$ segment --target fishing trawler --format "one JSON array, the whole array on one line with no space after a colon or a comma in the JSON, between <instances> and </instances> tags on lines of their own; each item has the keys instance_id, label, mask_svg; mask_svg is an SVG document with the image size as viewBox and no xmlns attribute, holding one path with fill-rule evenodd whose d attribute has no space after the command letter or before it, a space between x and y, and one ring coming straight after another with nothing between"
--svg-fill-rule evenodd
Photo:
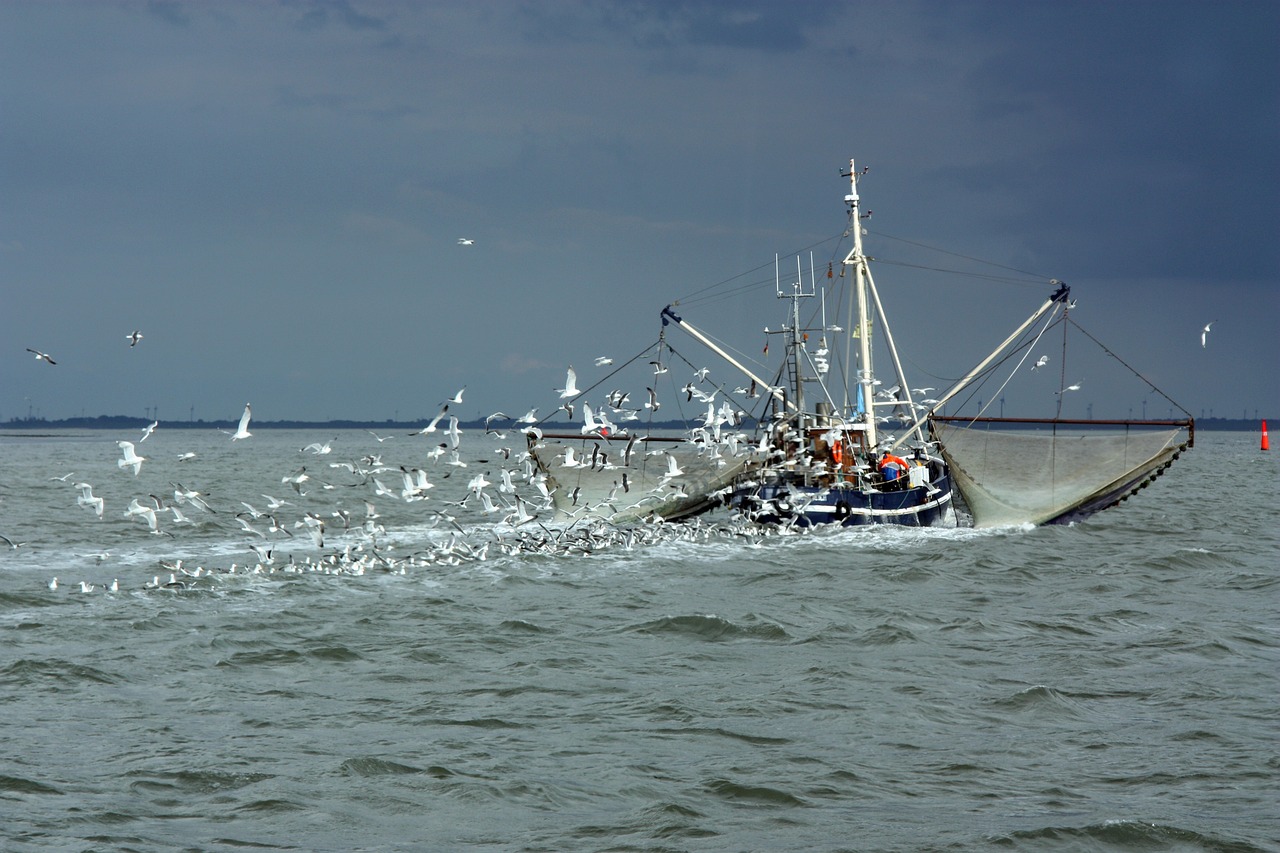
<instances>
[{"instance_id":1,"label":"fishing trawler","mask_svg":"<svg viewBox=\"0 0 1280 853\"><path fill-rule=\"evenodd\" d=\"M1054 417L1041 420L942 416L940 410L973 382L991 378L993 363L1008 363L1008 353L1027 355L1049 328L1068 319L1070 288L1054 279L1044 302L983 361L938 398L926 398L908 383L863 245L864 227L858 185L865 172L849 161L846 204L852 247L843 258L841 280L851 282L848 298L835 298L846 316L829 314L826 283L820 286L810 257L807 280L798 258L795 280L785 284L775 257L775 294L788 303L784 324L765 333L781 340L782 363L772 372L747 363L687 320L673 304L662 309L659 342L631 361L647 359L657 376L684 359L665 334L677 327L737 371L751 386L704 388L691 381L680 391L708 407L700 422L673 435L627 427L646 409L651 424L660 405L653 386L642 409L624 407L629 395L614 392L594 410L581 392L565 406L571 417L578 400L583 421L577 434L529 429L529 448L561 519L600 517L617 521L678 520L726 505L750 521L767 525L993 526L1074 522L1120 502L1158 477L1193 442L1194 421L1081 421ZM609 414L624 417L620 428ZM964 512L956 512L958 490Z\"/></svg>"}]
</instances>

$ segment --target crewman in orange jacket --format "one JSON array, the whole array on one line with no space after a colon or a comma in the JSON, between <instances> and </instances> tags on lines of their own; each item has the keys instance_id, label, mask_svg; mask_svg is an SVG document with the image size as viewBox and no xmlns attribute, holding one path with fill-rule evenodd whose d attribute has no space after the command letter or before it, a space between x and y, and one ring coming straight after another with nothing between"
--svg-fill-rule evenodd
<instances>
[{"instance_id":1,"label":"crewman in orange jacket","mask_svg":"<svg viewBox=\"0 0 1280 853\"><path fill-rule=\"evenodd\" d=\"M885 451L877 465L885 481L891 481L896 480L907 472L909 466L907 462L902 458Z\"/></svg>"}]
</instances>

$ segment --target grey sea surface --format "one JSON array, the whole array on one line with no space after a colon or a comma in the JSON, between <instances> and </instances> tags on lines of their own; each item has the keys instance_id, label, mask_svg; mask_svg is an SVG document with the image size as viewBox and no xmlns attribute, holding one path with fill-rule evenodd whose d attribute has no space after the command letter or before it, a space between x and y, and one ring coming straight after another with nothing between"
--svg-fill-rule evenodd
<instances>
[{"instance_id":1,"label":"grey sea surface","mask_svg":"<svg viewBox=\"0 0 1280 853\"><path fill-rule=\"evenodd\" d=\"M263 430L244 440L162 426L136 449L146 459L137 475L117 467L119 434L94 431L0 434L0 531L20 547L0 546L0 837L5 851L483 850L506 851L1280 851L1280 538L1278 465L1250 433L1207 433L1166 475L1123 505L1076 526L999 530L882 528L749 537L711 517L692 528L566 552L502 551L498 518L463 498L474 474L515 467L497 449L523 450L521 437L464 436L466 469L428 461L429 437ZM384 485L400 491L399 465L424 467L436 488L411 503L338 466L381 453ZM203 493L212 512L185 505L186 524L162 511L156 533L125 508L153 493L172 505L176 485ZM76 503L83 481L105 500L103 518ZM357 572L334 570L373 550L388 559ZM324 549L307 537L306 512L326 520ZM281 500L273 533L264 514L270 496ZM307 467L301 495L282 480ZM366 499L378 516L365 531ZM267 564L248 545L273 549ZM329 441L328 455L301 449Z\"/></svg>"}]
</instances>

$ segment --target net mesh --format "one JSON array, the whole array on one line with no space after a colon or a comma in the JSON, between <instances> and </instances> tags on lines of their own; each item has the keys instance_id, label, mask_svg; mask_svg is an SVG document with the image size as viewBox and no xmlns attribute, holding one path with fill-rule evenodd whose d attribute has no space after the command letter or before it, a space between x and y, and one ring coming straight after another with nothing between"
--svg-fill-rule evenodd
<instances>
[{"instance_id":1,"label":"net mesh","mask_svg":"<svg viewBox=\"0 0 1280 853\"><path fill-rule=\"evenodd\" d=\"M1121 501L1155 477L1187 446L1182 428L1129 428L1119 432L1071 431L1050 423L1045 431L1023 432L959 426L935 421L932 428L957 486L973 516L975 528L1059 522L1077 520Z\"/></svg>"},{"instance_id":2,"label":"net mesh","mask_svg":"<svg viewBox=\"0 0 1280 853\"><path fill-rule=\"evenodd\" d=\"M618 522L658 518L672 520L703 511L719 503L722 490L754 463L749 457L715 454L704 448L698 449L686 442L661 444L638 442L625 465L620 443L613 443L605 460L600 458L599 442L549 439L532 444L529 451L545 474L558 519L563 521L583 516L605 518ZM671 474L671 458L679 474Z\"/></svg>"}]
</instances>

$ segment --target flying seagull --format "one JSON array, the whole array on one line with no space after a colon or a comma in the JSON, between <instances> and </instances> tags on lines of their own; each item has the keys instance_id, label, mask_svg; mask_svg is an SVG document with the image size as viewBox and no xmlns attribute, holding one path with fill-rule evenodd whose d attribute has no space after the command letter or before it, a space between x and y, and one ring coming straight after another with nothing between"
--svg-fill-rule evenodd
<instances>
[{"instance_id":1,"label":"flying seagull","mask_svg":"<svg viewBox=\"0 0 1280 853\"><path fill-rule=\"evenodd\" d=\"M99 518L103 517L104 505L104 500L100 497L94 496L92 492L92 485L86 482L81 482L74 485L81 490L81 494L77 499L77 505L85 508L96 513Z\"/></svg>"},{"instance_id":2,"label":"flying seagull","mask_svg":"<svg viewBox=\"0 0 1280 853\"><path fill-rule=\"evenodd\" d=\"M247 429L251 416L251 405L247 403L238 425L237 430L230 435L232 441L250 437L252 434Z\"/></svg>"},{"instance_id":3,"label":"flying seagull","mask_svg":"<svg viewBox=\"0 0 1280 853\"><path fill-rule=\"evenodd\" d=\"M125 337L130 341L130 347L134 347L144 336L139 330L135 330L130 334Z\"/></svg>"},{"instance_id":4,"label":"flying seagull","mask_svg":"<svg viewBox=\"0 0 1280 853\"><path fill-rule=\"evenodd\" d=\"M124 441L117 441L118 446L122 452L122 458L117 461L118 466L122 469L128 467L132 467L134 476L137 476L142 463L147 458L138 456L135 451L135 446L132 442Z\"/></svg>"},{"instance_id":5,"label":"flying seagull","mask_svg":"<svg viewBox=\"0 0 1280 853\"><path fill-rule=\"evenodd\" d=\"M567 369L566 382L565 387L557 390L561 399L575 397L580 393L576 385L576 373L571 364Z\"/></svg>"},{"instance_id":6,"label":"flying seagull","mask_svg":"<svg viewBox=\"0 0 1280 853\"><path fill-rule=\"evenodd\" d=\"M1050 358L1046 355L1042 355L1032 367L1031 370L1035 370L1039 368L1044 367L1048 362Z\"/></svg>"},{"instance_id":7,"label":"flying seagull","mask_svg":"<svg viewBox=\"0 0 1280 853\"><path fill-rule=\"evenodd\" d=\"M469 246L474 245L474 239L464 237L458 238L457 244L463 246Z\"/></svg>"},{"instance_id":8,"label":"flying seagull","mask_svg":"<svg viewBox=\"0 0 1280 853\"><path fill-rule=\"evenodd\" d=\"M37 360L43 360L51 365L55 365L57 363L47 354L32 348L27 348L27 351L33 353Z\"/></svg>"},{"instance_id":9,"label":"flying seagull","mask_svg":"<svg viewBox=\"0 0 1280 853\"><path fill-rule=\"evenodd\" d=\"M1081 389L1083 379L1081 381L1068 386L1061 391L1055 393L1061 394L1067 391L1077 391Z\"/></svg>"},{"instance_id":10,"label":"flying seagull","mask_svg":"<svg viewBox=\"0 0 1280 853\"><path fill-rule=\"evenodd\" d=\"M1212 324L1217 321L1213 321L1204 326L1201 335L1202 348L1207 347L1207 336L1211 329Z\"/></svg>"}]
</instances>

